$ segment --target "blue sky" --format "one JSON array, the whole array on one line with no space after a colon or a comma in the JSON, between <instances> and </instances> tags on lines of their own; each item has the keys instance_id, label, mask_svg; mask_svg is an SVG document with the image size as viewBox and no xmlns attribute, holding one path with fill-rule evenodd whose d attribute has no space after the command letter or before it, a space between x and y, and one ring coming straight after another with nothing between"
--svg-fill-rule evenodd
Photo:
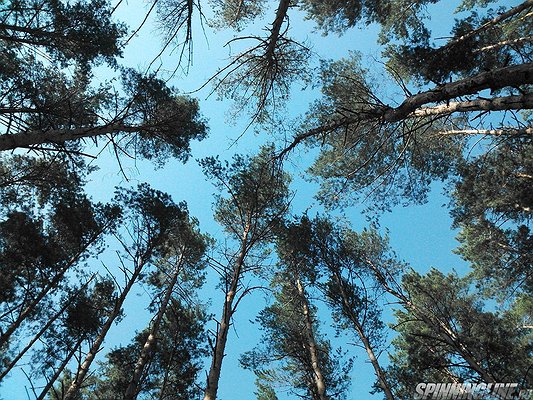
<instances>
[{"instance_id":1,"label":"blue sky","mask_svg":"<svg viewBox=\"0 0 533 400\"><path fill-rule=\"evenodd\" d=\"M123 160L129 183L122 177L112 154L105 149L96 162L101 169L91 176L87 189L95 200L110 201L115 186L149 182L154 188L170 193L175 201L187 200L191 214L199 219L201 230L220 238L221 231L212 218L213 187L206 181L196 160L208 156L217 155L228 160L235 153L251 154L257 151L258 145L269 140L267 132L256 134L251 128L234 144L249 122L246 114L232 123L226 119L230 104L226 101L218 101L215 95L208 97L210 86L192 95L199 98L202 113L209 122L210 134L204 141L192 143L192 158L184 165L171 161L162 168L156 170L151 163L141 160ZM401 258L409 263L417 270L423 272L432 267L447 271L453 268L465 272L465 265L452 251L457 245L447 209L441 206L449 201L442 193L444 189L437 185L432 192L427 205L404 208L398 207L381 218L381 229L389 231L391 245ZM250 372L241 370L238 364L238 355L254 347L261 337L257 327L250 323L265 303L263 296L259 294L246 299L238 309L235 319L235 328L230 335L220 383L219 400L250 400L253 396L254 375ZM350 50L360 51L368 62L380 56L380 49L376 47L377 27L366 29L356 28L339 37L333 35L326 37L312 31L314 24L292 17L291 30L298 39L307 39L317 57L336 59L346 56ZM225 65L229 57L228 50L222 46L233 37L233 33L224 31L214 33L207 28L207 42L197 23L194 35L194 58L188 75L178 74L169 82L183 93L193 92L213 75L217 68ZM318 187L302 179L313 155L298 148L292 155L288 170L295 176L292 189L296 192L293 208L295 215L309 208L310 215L322 210L313 197ZM127 343L137 330L142 329L149 318L140 305L146 302L145 293L139 288L137 296L131 296L125 308L128 317L112 330L106 344L107 348ZM161 43L152 24L147 24L130 43L121 64L143 70L159 51ZM350 398L375 399L382 397L368 394L374 379L371 368L361 350L347 345L347 350L358 356L354 364ZM141 0L131 0L119 6L116 16L134 29L140 23L147 7ZM294 117L305 112L309 104L317 95L316 90L303 91L296 85L287 106L287 116ZM0 393L6 399L27 399L24 388L28 384L19 371L0 388ZM433 13L432 26L436 36L444 36L450 31L450 8L458 2L452 1L443 14L447 19L437 15L438 8L429 9ZM218 317L221 307L222 293L215 290L216 276L210 273L208 282L201 295L212 302L211 311ZM361 213L365 206L353 206L344 212L356 231L368 225ZM322 329L336 345L345 344L346 338L334 338L333 332L325 317ZM164 57L162 71L172 71L175 66L176 53ZM255 31L271 23L273 13L266 13L266 20L252 26ZM103 82L110 77L108 70L102 68L97 71L96 79ZM104 262L111 264L116 261L109 254Z\"/></svg>"}]
</instances>

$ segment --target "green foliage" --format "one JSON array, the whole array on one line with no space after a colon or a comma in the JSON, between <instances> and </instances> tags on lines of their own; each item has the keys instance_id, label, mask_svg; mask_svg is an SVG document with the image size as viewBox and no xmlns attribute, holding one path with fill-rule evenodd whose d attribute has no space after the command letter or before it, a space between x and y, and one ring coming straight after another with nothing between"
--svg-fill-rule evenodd
<instances>
[{"instance_id":1,"label":"green foliage","mask_svg":"<svg viewBox=\"0 0 533 400\"><path fill-rule=\"evenodd\" d=\"M254 20L258 17L264 14L265 0L210 0L211 5L216 12L217 17L211 22L215 27L220 29L230 27L238 31L242 30L247 23Z\"/></svg>"},{"instance_id":2,"label":"green foliage","mask_svg":"<svg viewBox=\"0 0 533 400\"><path fill-rule=\"evenodd\" d=\"M422 203L426 201L431 181L443 180L452 174L458 161L462 158L464 138L454 136L437 137L437 132L444 129L443 123L426 118L412 118L394 122L381 121L378 113L387 108L374 94L375 85L368 73L361 65L360 55L352 54L351 58L322 65L323 97L315 106L308 122L311 126L327 125L327 121L353 118L353 122L341 125L315 138L324 145L309 173L320 178L321 189L317 196L325 206L349 205L355 201L369 198L378 209L389 209L395 205L403 203Z\"/></svg>"},{"instance_id":3,"label":"green foliage","mask_svg":"<svg viewBox=\"0 0 533 400\"><path fill-rule=\"evenodd\" d=\"M103 279L95 283L91 291L86 290L78 292L72 300L67 309L65 319L66 334L76 339L80 338L89 339L97 335L98 331L105 320L105 318L112 310L116 296L114 284L111 280Z\"/></svg>"},{"instance_id":4,"label":"green foliage","mask_svg":"<svg viewBox=\"0 0 533 400\"><path fill-rule=\"evenodd\" d=\"M317 399L316 366L320 366L330 399L346 397L349 370L319 330L318 313L305 289L321 295L330 306L338 333L353 332L366 349L384 350L387 338L380 303L391 295L397 303L394 348L386 374L398 398L410 398L417 382L476 381L523 382L530 385L533 239L531 232L533 159L528 116L506 115L499 122L487 116L498 96L517 95L528 105L530 73L516 84L500 85L497 76L478 86L468 86L487 71L531 62L531 3L487 8L493 0L462 0L448 39L439 43L430 31L429 12L446 3L435 0L317 0L280 1L266 33L231 39L230 44L254 42L211 79L220 95L236 101L239 109L253 108L253 122L270 123L270 111L289 97L294 81L310 82L310 48L289 37L289 15L297 8L326 34L341 34L357 25L379 24L386 68L404 94L386 103L382 75L375 79L358 54L320 65L322 98L312 105L298 138L322 149L309 172L320 180L319 200L328 207L351 206L355 201L370 199L369 211L381 211L401 204L424 203L433 181L451 181L453 226L460 229L458 253L472 265L472 273L464 278L432 270L424 276L407 270L374 228L357 233L344 224L337 226L325 218L284 221L290 203L289 180L272 146L263 147L255 157L237 156L225 163L212 156L199 162L217 189L215 217L240 249L225 254L229 263L218 268L226 283L225 330L231 326L234 310L249 289L240 274L257 269L273 244L280 260L272 282L273 302L256 318L264 333L262 345L242 356L242 365L256 372L258 400L278 400L277 390L287 388L296 396ZM87 277L89 258L100 255L106 233L114 233L125 254L139 268L128 284L142 281L154 295L148 310L157 310L164 293L173 296L156 333L156 344L140 383L139 399L194 399L200 395L197 384L206 350L206 312L185 304L204 281L205 253L211 243L183 203L174 203L170 196L142 183L136 190L119 189L112 205L94 204L82 189L90 169L76 155L84 149L83 140L109 139L117 153L133 153L161 164L172 157L184 163L191 156L190 141L206 138L208 128L195 100L180 94L155 75L118 67L126 28L112 19L113 9L105 0L6 0L0 12L0 139L6 148L29 148L44 156L13 154L0 158L0 374L29 338L35 340L29 377L44 377L56 386L48 396L61 399L61 385L68 386L74 377L63 368L92 345L107 321L120 320L124 292L116 292L117 277L93 277L83 288L69 282ZM76 398L80 400L115 399L123 397L150 330L156 325L153 321L126 346L113 349L86 380ZM193 11L205 18L198 0L164 0L151 2L166 44L191 50ZM217 15L212 25L240 32L268 10L266 1L210 0ZM95 87L91 70L104 62L121 73L122 90L107 83ZM471 127L499 136L467 157ZM456 80L464 78L465 91L435 99L431 94L448 92ZM496 310L481 303L481 296L501 300ZM474 101L487 102L475 115L470 110ZM226 343L227 329L217 340ZM311 354L315 345L318 362Z\"/></svg>"},{"instance_id":5,"label":"green foliage","mask_svg":"<svg viewBox=\"0 0 533 400\"><path fill-rule=\"evenodd\" d=\"M102 234L112 227L112 220L116 217L117 209L92 204L85 196L74 195L70 198L63 198L52 206L48 212L41 216L30 212L14 211L8 213L0 224L0 253L2 257L2 273L1 283L2 291L1 300L8 302L15 301L18 296L28 302L39 293L39 288L46 286L55 276L62 277L65 269L80 263L92 251L97 253Z\"/></svg>"},{"instance_id":6,"label":"green foliage","mask_svg":"<svg viewBox=\"0 0 533 400\"><path fill-rule=\"evenodd\" d=\"M0 137L4 142L2 149L24 147L75 152L83 148L80 138L91 137L95 143L103 136L117 146L116 153L131 151L161 164L172 156L185 162L190 154L190 140L201 140L208 134L205 122L199 114L197 101L180 95L153 74L142 75L130 69L122 68L122 91L107 83L93 88L91 67L105 61L118 70L116 58L121 55L121 38L125 33L125 28L111 20L112 11L106 1L98 0L78 1L72 4L54 0L34 3L23 1L8 1L0 16L0 35L3 61L0 66L0 87L3 93L0 105L4 131ZM39 146L44 142L52 146ZM40 50L42 57L35 56Z\"/></svg>"},{"instance_id":7,"label":"green foliage","mask_svg":"<svg viewBox=\"0 0 533 400\"><path fill-rule=\"evenodd\" d=\"M446 382L452 377L461 381L486 381L487 376L496 381L517 382L531 379L527 372L532 351L530 331L521 328L519 320L512 313L484 311L483 305L477 298L476 293L470 293L468 281L453 274L445 275L433 269L425 277L413 272L404 276L403 285L413 306L403 311L397 311L395 328L399 335L393 342L396 349L388 373L395 383L397 392L405 395L411 393L417 382Z\"/></svg>"},{"instance_id":8,"label":"green foliage","mask_svg":"<svg viewBox=\"0 0 533 400\"><path fill-rule=\"evenodd\" d=\"M202 357L206 355L206 350L204 346L206 316L203 310L187 307L175 298L165 315L157 340L151 363L143 378L138 399L160 398L176 400L196 399L199 394L199 389L195 384L199 376L202 365ZM145 342L148 333L146 330L139 333L129 345L115 349L108 354L106 362L102 363L103 369L102 373L91 387L91 392L84 395L83 400L99 400L119 398L123 395L130 381L133 368L141 349Z\"/></svg>"},{"instance_id":9,"label":"green foliage","mask_svg":"<svg viewBox=\"0 0 533 400\"><path fill-rule=\"evenodd\" d=\"M221 194L216 195L215 218L235 240L241 241L244 229L248 229L255 237L254 241L266 241L271 238L273 228L280 223L288 207L290 177L282 170L280 165L274 157L274 147L263 147L255 157L246 157L239 155L234 156L232 162L221 163L218 158L210 157L199 161L205 173Z\"/></svg>"},{"instance_id":10,"label":"green foliage","mask_svg":"<svg viewBox=\"0 0 533 400\"><path fill-rule=\"evenodd\" d=\"M505 142L489 153L475 158L461 165L455 187L452 214L455 226L462 228L459 238L461 245L458 250L459 254L472 264L476 278L494 293L498 293L501 298L509 296L518 288L522 291L531 294L533 289L533 282L530 271L533 260L533 237L531 233L531 211L533 207L533 197L531 189L533 174L533 160L532 153L533 147L528 138Z\"/></svg>"},{"instance_id":11,"label":"green foliage","mask_svg":"<svg viewBox=\"0 0 533 400\"><path fill-rule=\"evenodd\" d=\"M126 111L125 123L139 126L139 136L135 136L132 140L126 140L127 147L133 149L146 159L155 159L159 164L163 164L169 157L173 157L183 162L187 160L190 154L190 141L195 139L202 140L207 134L207 127L205 122L199 115L198 101L184 96L178 96L175 90L170 88L153 74L145 76L133 70L129 69L123 71L123 85L129 97L124 100Z\"/></svg>"},{"instance_id":12,"label":"green foliage","mask_svg":"<svg viewBox=\"0 0 533 400\"><path fill-rule=\"evenodd\" d=\"M189 225L187 205L183 202L176 205L169 195L151 188L147 183L141 183L136 190L126 189L120 189L116 191L115 202L124 208L124 219L130 222L139 237L133 238L135 242L134 246L138 254L145 254L150 259L170 256L179 251L180 241L196 235L193 227ZM203 252L202 242L200 245L199 253ZM193 252L192 257L198 257Z\"/></svg>"},{"instance_id":13,"label":"green foliage","mask_svg":"<svg viewBox=\"0 0 533 400\"><path fill-rule=\"evenodd\" d=\"M504 7L496 10L489 9L485 15L481 15L475 10L471 10L469 16L456 21L451 31L451 37L448 44L441 47L430 46L426 43L389 46L386 53L390 60L389 66L398 71L402 71L404 79L425 82L444 83L456 76L465 76L509 65L531 62L531 46L528 40L523 43L519 41L530 34L530 28L525 21L521 18L485 29L475 36L469 33L488 23L494 18L503 13ZM498 43L512 42L517 40L516 45L498 45Z\"/></svg>"},{"instance_id":14,"label":"green foliage","mask_svg":"<svg viewBox=\"0 0 533 400\"><path fill-rule=\"evenodd\" d=\"M256 380L256 384L257 390L255 393L257 400L279 400L276 394L274 389L268 382L268 378L259 374L259 376Z\"/></svg>"},{"instance_id":15,"label":"green foliage","mask_svg":"<svg viewBox=\"0 0 533 400\"><path fill-rule=\"evenodd\" d=\"M65 3L55 0L47 0L35 2L23 0L9 0L3 7L0 23L0 37L2 41L2 47L8 49L15 49L23 54L27 45L44 48L52 58L59 61L64 65L71 60L85 64L103 60L115 66L115 57L120 56L122 50L120 40L126 33L125 27L112 21L111 16L112 11L107 1L101 0L93 0L77 1L73 3Z\"/></svg>"},{"instance_id":16,"label":"green foliage","mask_svg":"<svg viewBox=\"0 0 533 400\"><path fill-rule=\"evenodd\" d=\"M284 386L291 392L314 399L318 399L314 380L315 374L310 354L309 332L303 310L304 302L308 301L302 298L295 286L295 282L286 279L295 279L283 274L276 278L274 287L275 293L275 303L261 311L257 319L265 333L260 347L244 354L241 358L241 363L244 368L251 369L260 377L265 374L279 385ZM311 314L310 319L314 321L312 334L316 343L319 365L325 380L328 398L341 398L346 391L349 383L347 374L350 367L341 365L341 355L334 352L329 342L323 338L318 329L318 321L315 307L310 307ZM262 396L273 396L272 390L264 386Z\"/></svg>"}]
</instances>

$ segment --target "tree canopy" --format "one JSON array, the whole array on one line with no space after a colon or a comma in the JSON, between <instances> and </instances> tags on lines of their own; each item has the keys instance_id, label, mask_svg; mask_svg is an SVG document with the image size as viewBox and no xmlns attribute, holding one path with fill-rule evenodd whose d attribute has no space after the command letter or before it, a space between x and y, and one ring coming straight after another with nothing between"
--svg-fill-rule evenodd
<instances>
[{"instance_id":1,"label":"tree canopy","mask_svg":"<svg viewBox=\"0 0 533 400\"><path fill-rule=\"evenodd\" d=\"M524 398L533 391L533 189L533 94L533 0L277 0L150 0L133 28L118 20L136 7L121 0L0 0L0 379L0 396L58 400L217 399L255 394L258 400L296 399L329 400L347 398L357 392L388 400L412 399L418 383L475 384L516 383ZM456 266L421 265L418 258L403 260L388 238L401 236L415 249L425 240L396 221L383 225L389 213L412 209L412 229L420 228L415 206L440 202L450 216L445 236L455 235ZM155 50L155 59L136 53L133 66L127 56L136 40L144 50ZM213 212L202 209L204 181L211 183ZM371 56L363 52L372 32L377 32ZM218 121L218 105L227 111L227 125ZM196 41L203 36L210 46L197 53ZM234 377L255 378L255 390ZM220 60L216 47L228 48L227 58ZM194 67L199 57L209 70ZM430 253L440 248L426 239Z\"/></svg>"}]
</instances>

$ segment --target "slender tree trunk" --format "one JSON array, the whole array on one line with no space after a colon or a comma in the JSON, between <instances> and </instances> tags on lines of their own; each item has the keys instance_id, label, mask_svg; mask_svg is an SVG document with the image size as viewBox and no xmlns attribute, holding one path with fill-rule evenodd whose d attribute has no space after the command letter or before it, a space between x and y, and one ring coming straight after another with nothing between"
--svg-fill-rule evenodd
<instances>
[{"instance_id":1,"label":"slender tree trunk","mask_svg":"<svg viewBox=\"0 0 533 400\"><path fill-rule=\"evenodd\" d=\"M440 51L445 51L450 48L463 41L470 38L487 29L513 16L518 14L527 9L533 7L533 0L528 0L515 7L510 9L506 12L501 14L477 28L470 31L463 35L452 40L445 45L438 50Z\"/></svg>"},{"instance_id":2,"label":"slender tree trunk","mask_svg":"<svg viewBox=\"0 0 533 400\"><path fill-rule=\"evenodd\" d=\"M49 379L47 383L36 400L44 400L46 397L49 391L60 376L62 372L63 372L67 365L83 342L83 338L80 338L77 342L69 352L59 367L55 372L53 376Z\"/></svg>"},{"instance_id":3,"label":"slender tree trunk","mask_svg":"<svg viewBox=\"0 0 533 400\"><path fill-rule=\"evenodd\" d=\"M78 369L75 378L71 383L63 399L64 400L73 400L78 392L93 362L103 343L108 332L121 311L124 302L131 289L139 276L146 262L147 254L145 253L144 255L139 257L132 275L128 280L118 299L116 301L112 311L105 323L103 325L99 333L88 352L83 362Z\"/></svg>"},{"instance_id":4,"label":"slender tree trunk","mask_svg":"<svg viewBox=\"0 0 533 400\"><path fill-rule=\"evenodd\" d=\"M363 327L354 313L349 301L343 284L343 280L338 271L332 271L335 280L340 292L343 304L343 309L345 314L352 323L354 328L365 348L368 357L373 367L380 386L385 394L387 400L395 400L389 384L374 352L374 349L367 336L364 331Z\"/></svg>"},{"instance_id":5,"label":"slender tree trunk","mask_svg":"<svg viewBox=\"0 0 533 400\"><path fill-rule=\"evenodd\" d=\"M54 277L42 290L33 301L22 310L17 318L0 336L0 348L2 348L9 340L11 336L20 326L25 319L34 311L37 306L46 296L52 289L57 289L57 287L67 271L76 263L81 256L99 237L105 230L107 228L104 227L92 237L76 255L69 260L65 266L58 271Z\"/></svg>"},{"instance_id":6,"label":"slender tree trunk","mask_svg":"<svg viewBox=\"0 0 533 400\"><path fill-rule=\"evenodd\" d=\"M289 0L280 0L276 13L275 19L272 25L272 29L271 30L267 48L265 52L265 55L270 65L273 62L275 50L280 37L281 28L283 23L287 16L288 9L290 5L291 1Z\"/></svg>"},{"instance_id":7,"label":"slender tree trunk","mask_svg":"<svg viewBox=\"0 0 533 400\"><path fill-rule=\"evenodd\" d=\"M5 377L24 355L39 339L57 319L68 307L71 303L72 299L66 302L54 315L49 318L47 322L37 333L30 342L26 345L0 374L0 381ZM82 290L89 285L90 280L89 280L79 289ZM72 297L75 298L76 296Z\"/></svg>"},{"instance_id":8,"label":"slender tree trunk","mask_svg":"<svg viewBox=\"0 0 533 400\"><path fill-rule=\"evenodd\" d=\"M156 342L161 322L165 314L175 286L177 282L183 261L184 257L182 252L176 264L162 301L147 338L144 344L135 366L132 378L125 393L124 400L131 400L135 399L139 391L139 387L144 369L147 363L149 362L153 355L153 349Z\"/></svg>"},{"instance_id":9,"label":"slender tree trunk","mask_svg":"<svg viewBox=\"0 0 533 400\"><path fill-rule=\"evenodd\" d=\"M316 400L327 400L326 391L326 383L321 370L317 347L314 335L312 316L311 316L309 304L305 290L299 277L296 277L296 283L302 306L302 311L305 323L308 349L311 360L314 377L314 383L318 399Z\"/></svg>"},{"instance_id":10,"label":"slender tree trunk","mask_svg":"<svg viewBox=\"0 0 533 400\"><path fill-rule=\"evenodd\" d=\"M495 378L486 371L473 356L465 345L460 340L455 333L446 322L442 321L436 317L436 321L434 321L427 315L425 311L420 309L413 303L409 299L405 294L393 288L388 284L387 279L375 264L369 260L366 260L368 264L374 272L377 279L386 291L395 297L400 300L401 304L412 311L415 315L423 321L429 326L433 326L437 325L438 331L442 333L441 338L458 352L463 359L464 359L471 369L478 373L486 383L494 383L496 382Z\"/></svg>"},{"instance_id":11,"label":"slender tree trunk","mask_svg":"<svg viewBox=\"0 0 533 400\"><path fill-rule=\"evenodd\" d=\"M521 128L507 127L509 128L495 129L477 129L447 130L441 131L436 133L435 136L443 136L466 135L474 135L497 136L507 135L518 136L533 136L533 128Z\"/></svg>"},{"instance_id":12,"label":"slender tree trunk","mask_svg":"<svg viewBox=\"0 0 533 400\"><path fill-rule=\"evenodd\" d=\"M214 346L212 360L207 379L207 385L204 392L204 400L215 400L217 395L218 388L221 370L229 329L231 325L231 319L234 313L233 303L235 299L248 247L248 240L251 224L247 223L242 236L240 251L234 265L231 281L227 290L223 308L222 316L218 325L216 341Z\"/></svg>"},{"instance_id":13,"label":"slender tree trunk","mask_svg":"<svg viewBox=\"0 0 533 400\"><path fill-rule=\"evenodd\" d=\"M474 49L474 53L480 53L482 52L500 48L506 46L512 45L516 45L533 41L533 36L528 36L524 37L513 39L506 40L479 48L475 50Z\"/></svg>"}]
</instances>

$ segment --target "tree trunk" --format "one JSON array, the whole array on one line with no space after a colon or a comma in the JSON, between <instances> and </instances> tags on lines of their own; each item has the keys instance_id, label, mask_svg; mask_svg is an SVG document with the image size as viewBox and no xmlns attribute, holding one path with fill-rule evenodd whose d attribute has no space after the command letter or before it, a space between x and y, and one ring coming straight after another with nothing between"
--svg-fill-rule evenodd
<instances>
[{"instance_id":1,"label":"tree trunk","mask_svg":"<svg viewBox=\"0 0 533 400\"><path fill-rule=\"evenodd\" d=\"M389 285L386 278L382 273L379 268L374 265L370 260L366 260L367 263L374 272L377 279L386 291L398 299L403 306L411 310L415 315L429 326L438 326L437 332L442 332L442 339L458 352L460 356L464 359L471 369L478 373L486 383L493 383L497 381L488 373L471 354L464 344L460 342L457 336L449 326L448 324L438 319L434 321L426 314L425 310L419 309L416 305L411 302L407 296Z\"/></svg>"},{"instance_id":2,"label":"tree trunk","mask_svg":"<svg viewBox=\"0 0 533 400\"><path fill-rule=\"evenodd\" d=\"M501 14L477 28L470 31L463 35L452 40L438 50L441 52L446 50L465 40L474 36L486 29L499 23L513 16L518 14L527 9L533 7L533 0L526 0L526 1L502 14Z\"/></svg>"},{"instance_id":3,"label":"tree trunk","mask_svg":"<svg viewBox=\"0 0 533 400\"><path fill-rule=\"evenodd\" d=\"M252 224L248 223L245 228L242 237L240 251L235 263L231 280L228 290L227 289L223 309L222 316L218 325L216 341L214 346L212 360L207 379L207 385L204 392L204 400L216 400L221 370L229 329L231 325L231 319L234 313L233 305L236 295L241 276L241 273L247 252L249 232Z\"/></svg>"},{"instance_id":4,"label":"tree trunk","mask_svg":"<svg viewBox=\"0 0 533 400\"><path fill-rule=\"evenodd\" d=\"M102 327L99 333L88 352L83 362L79 367L75 378L72 382L63 399L64 400L73 400L80 388L100 348L103 343L108 332L112 326L115 320L119 315L125 300L130 291L140 274L145 264L146 260L142 255L137 262L133 273L129 279L116 302L112 311L108 318Z\"/></svg>"},{"instance_id":5,"label":"tree trunk","mask_svg":"<svg viewBox=\"0 0 533 400\"><path fill-rule=\"evenodd\" d=\"M72 298L71 300L66 302L54 315L50 317L46 323L37 333L30 342L26 345L0 374L0 381L6 376L17 363L24 355L39 339L57 319L68 307L71 303ZM80 291L87 287L90 281L89 279L79 290Z\"/></svg>"},{"instance_id":6,"label":"tree trunk","mask_svg":"<svg viewBox=\"0 0 533 400\"><path fill-rule=\"evenodd\" d=\"M533 63L526 63L518 65L495 69L491 71L481 73L477 75L439 86L431 90L413 95L409 97L399 106L395 108L386 108L382 111L377 111L375 116L382 119L387 122L398 122L406 118L420 107L428 104L451 100L458 97L475 94L483 90L488 89L495 90L511 86L516 86L533 83Z\"/></svg>"},{"instance_id":7,"label":"tree trunk","mask_svg":"<svg viewBox=\"0 0 533 400\"><path fill-rule=\"evenodd\" d=\"M332 271L335 280L338 286L341 296L343 304L343 307L345 314L352 323L354 328L360 339L367 353L367 355L374 369L379 384L385 395L387 400L395 400L389 384L374 352L373 347L364 331L363 326L362 326L350 305L343 283L342 277L338 271Z\"/></svg>"},{"instance_id":8,"label":"tree trunk","mask_svg":"<svg viewBox=\"0 0 533 400\"><path fill-rule=\"evenodd\" d=\"M505 40L482 47L477 49L472 52L476 53L480 53L482 52L500 48L506 46L517 45L533 41L533 36L525 36L527 37L523 37L514 39Z\"/></svg>"},{"instance_id":9,"label":"tree trunk","mask_svg":"<svg viewBox=\"0 0 533 400\"><path fill-rule=\"evenodd\" d=\"M268 40L268 44L267 48L265 52L265 57L267 58L269 65L273 62L275 50L280 37L281 27L284 21L287 16L288 9L290 5L291 1L289 0L280 0L276 13L275 19L272 25L272 28L270 32L270 36Z\"/></svg>"},{"instance_id":10,"label":"tree trunk","mask_svg":"<svg viewBox=\"0 0 533 400\"><path fill-rule=\"evenodd\" d=\"M72 140L77 140L82 138L97 137L109 134L124 133L132 133L139 132L143 128L138 126L128 126L121 123L114 123L101 126L69 129L52 129L44 131L37 131L23 132L16 134L6 134L0 135L0 151L11 150L18 148L25 148L46 143L63 143Z\"/></svg>"},{"instance_id":11,"label":"tree trunk","mask_svg":"<svg viewBox=\"0 0 533 400\"><path fill-rule=\"evenodd\" d=\"M398 107L368 105L366 110L353 113L347 116L332 119L321 126L311 129L295 136L290 144L277 157L282 157L293 149L304 140L321 135L364 122L379 121L390 123L394 123L417 116L417 113L430 115L449 114L456 112L481 111L490 107L494 110L516 109L518 103L527 109L533 108L530 94L519 96L511 96L498 99L486 100L480 99L469 102L458 102L450 104L455 110L446 105L422 108L428 104L453 100L458 97L475 94L486 89L494 90L533 83L533 62L518 65L505 67L486 72L464 79L438 86L431 90L410 96ZM505 108L506 104L510 108Z\"/></svg>"},{"instance_id":12,"label":"tree trunk","mask_svg":"<svg viewBox=\"0 0 533 400\"><path fill-rule=\"evenodd\" d=\"M509 128L493 129L474 129L452 130L446 130L438 132L434 135L439 136L468 135L474 135L497 136L507 135L516 136L529 136L533 135L533 128L523 128L507 127Z\"/></svg>"},{"instance_id":13,"label":"tree trunk","mask_svg":"<svg viewBox=\"0 0 533 400\"><path fill-rule=\"evenodd\" d=\"M158 311L147 338L144 344L138 359L136 363L132 377L124 396L124 400L134 400L139 392L140 381L146 365L153 355L153 349L155 344L162 319L165 314L175 286L177 282L183 261L184 257L182 252L176 264L171 278Z\"/></svg>"},{"instance_id":14,"label":"tree trunk","mask_svg":"<svg viewBox=\"0 0 533 400\"><path fill-rule=\"evenodd\" d=\"M11 336L20 326L25 319L34 311L37 306L52 289L56 289L61 280L70 267L72 267L86 250L94 243L105 230L106 228L104 227L88 241L80 251L73 257L67 263L42 290L33 301L23 309L17 318L0 336L0 348L2 348L9 340Z\"/></svg>"},{"instance_id":15,"label":"tree trunk","mask_svg":"<svg viewBox=\"0 0 533 400\"><path fill-rule=\"evenodd\" d=\"M327 400L326 391L326 383L321 370L316 342L314 337L313 328L313 322L311 318L310 308L305 290L298 276L296 279L296 283L302 306L302 311L304 318L306 330L305 334L307 338L308 343L307 343L312 365L314 376L314 383L318 399L316 400Z\"/></svg>"},{"instance_id":16,"label":"tree trunk","mask_svg":"<svg viewBox=\"0 0 533 400\"><path fill-rule=\"evenodd\" d=\"M479 98L471 101L453 102L432 107L425 107L415 110L410 116L418 117L435 116L441 116L451 114L457 112L495 111L510 110L533 109L533 94L524 94L526 95L509 96L490 99L483 99Z\"/></svg>"},{"instance_id":17,"label":"tree trunk","mask_svg":"<svg viewBox=\"0 0 533 400\"><path fill-rule=\"evenodd\" d=\"M47 383L36 400L44 400L46 397L49 391L53 386L56 381L64 370L69 362L72 358L80 346L83 341L83 338L80 338L67 355L67 356L63 361L60 366L55 372L53 376L49 379Z\"/></svg>"}]
</instances>

